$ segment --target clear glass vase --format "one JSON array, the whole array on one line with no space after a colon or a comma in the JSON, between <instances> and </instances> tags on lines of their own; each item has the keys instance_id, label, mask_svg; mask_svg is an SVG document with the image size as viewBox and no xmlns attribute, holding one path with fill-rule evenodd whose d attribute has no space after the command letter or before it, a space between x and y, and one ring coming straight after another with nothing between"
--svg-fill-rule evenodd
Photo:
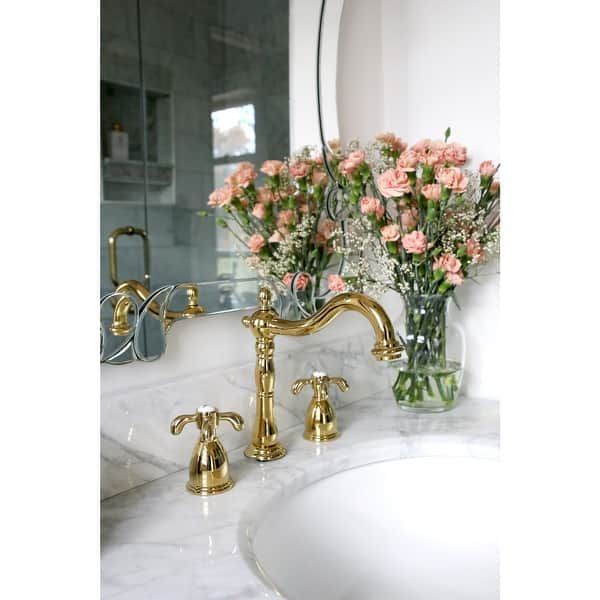
<instances>
[{"instance_id":1,"label":"clear glass vase","mask_svg":"<svg viewBox=\"0 0 600 600\"><path fill-rule=\"evenodd\" d=\"M405 358L393 365L393 392L398 405L405 410L420 412L439 412L451 409L455 406L462 381L465 354L464 335L461 330L454 327L452 333L452 349L449 349L449 328L447 324L449 297L441 295L406 295L404 299L405 307L403 323L399 333L405 347Z\"/></svg>"}]
</instances>

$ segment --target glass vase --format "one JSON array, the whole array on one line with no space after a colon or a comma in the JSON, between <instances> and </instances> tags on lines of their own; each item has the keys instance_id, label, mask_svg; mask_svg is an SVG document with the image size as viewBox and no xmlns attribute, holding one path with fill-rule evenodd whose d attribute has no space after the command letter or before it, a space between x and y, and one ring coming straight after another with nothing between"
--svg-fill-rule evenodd
<instances>
[{"instance_id":1,"label":"glass vase","mask_svg":"<svg viewBox=\"0 0 600 600\"><path fill-rule=\"evenodd\" d=\"M405 358L394 364L393 392L398 405L403 409L416 412L439 412L449 410L455 406L461 385L464 365L464 336L461 329L453 328L452 337L452 352L449 351L449 328L447 324L449 297L441 295L406 295L404 299L405 307L403 324L399 333L405 347Z\"/></svg>"}]
</instances>

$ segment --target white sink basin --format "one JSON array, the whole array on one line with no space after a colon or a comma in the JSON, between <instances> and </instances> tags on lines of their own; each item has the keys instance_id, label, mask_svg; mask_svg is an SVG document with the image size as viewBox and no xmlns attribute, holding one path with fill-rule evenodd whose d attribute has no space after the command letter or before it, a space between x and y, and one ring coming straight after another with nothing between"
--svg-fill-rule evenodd
<instances>
[{"instance_id":1,"label":"white sink basin","mask_svg":"<svg viewBox=\"0 0 600 600\"><path fill-rule=\"evenodd\" d=\"M267 581L285 597L291 600L489 600L499 598L497 531L498 501L498 462L486 459L433 457L400 459L363 466L328 477L283 500L263 517L252 542L256 559Z\"/></svg>"}]
</instances>

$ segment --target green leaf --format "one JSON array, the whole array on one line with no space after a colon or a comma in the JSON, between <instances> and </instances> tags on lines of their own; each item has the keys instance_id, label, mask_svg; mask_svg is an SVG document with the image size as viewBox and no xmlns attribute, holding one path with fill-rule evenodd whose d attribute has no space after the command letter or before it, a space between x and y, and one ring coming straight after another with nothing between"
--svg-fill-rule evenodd
<instances>
[{"instance_id":1,"label":"green leaf","mask_svg":"<svg viewBox=\"0 0 600 600\"><path fill-rule=\"evenodd\" d=\"M218 226L222 228L227 228L227 224L224 218L219 218L215 220L217 225Z\"/></svg>"},{"instance_id":2,"label":"green leaf","mask_svg":"<svg viewBox=\"0 0 600 600\"><path fill-rule=\"evenodd\" d=\"M445 132L445 138L444 140L446 143L451 134L451 129L452 128L448 127Z\"/></svg>"}]
</instances>

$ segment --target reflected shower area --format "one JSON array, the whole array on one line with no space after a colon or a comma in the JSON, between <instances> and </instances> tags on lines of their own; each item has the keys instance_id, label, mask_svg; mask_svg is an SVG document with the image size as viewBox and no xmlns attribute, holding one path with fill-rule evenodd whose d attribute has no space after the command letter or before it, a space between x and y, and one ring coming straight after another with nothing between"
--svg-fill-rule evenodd
<instances>
[{"instance_id":1,"label":"reflected shower area","mask_svg":"<svg viewBox=\"0 0 600 600\"><path fill-rule=\"evenodd\" d=\"M101 295L112 292L120 281L132 279L147 283L151 290L173 283L255 278L242 259L245 251L226 231L217 227L214 210L207 210L208 196L242 160L259 165L265 160L289 155L290 137L289 112L289 2L279 0L101 0L101 75L100 94L101 116ZM200 303L210 312L254 304L257 284L247 284L202 287ZM124 233L118 237L112 270L108 240L112 233L127 226L146 235Z\"/></svg>"}]
</instances>

